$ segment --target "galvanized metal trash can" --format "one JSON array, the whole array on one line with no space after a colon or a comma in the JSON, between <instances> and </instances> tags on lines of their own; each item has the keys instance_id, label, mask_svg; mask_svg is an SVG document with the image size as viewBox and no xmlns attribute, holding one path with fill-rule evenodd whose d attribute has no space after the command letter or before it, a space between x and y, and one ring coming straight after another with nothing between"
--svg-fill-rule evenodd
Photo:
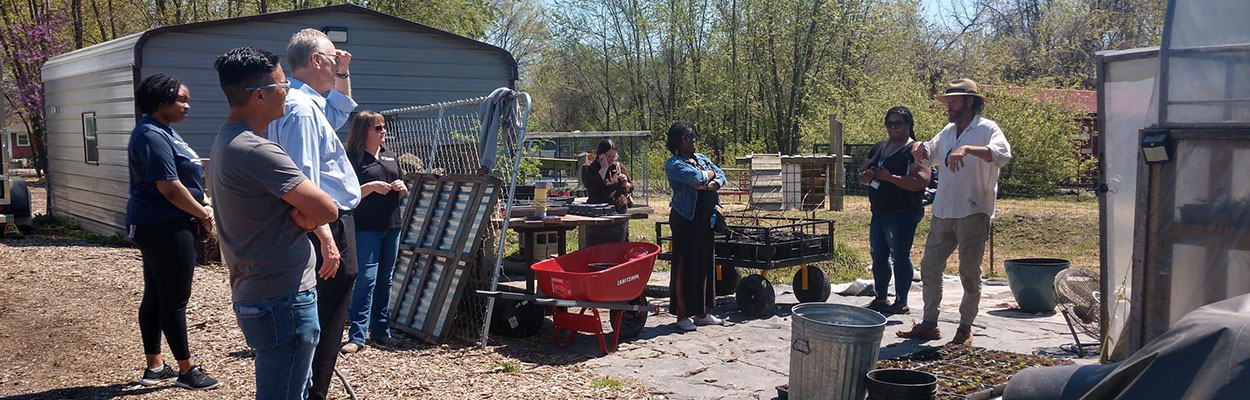
<instances>
[{"instance_id":1,"label":"galvanized metal trash can","mask_svg":"<svg viewBox=\"0 0 1250 400\"><path fill-rule=\"evenodd\" d=\"M792 308L792 331L789 379L789 398L803 400L814 399L863 400L865 393L865 374L874 368L878 357L886 320L880 313L860 307L826 303L801 303Z\"/></svg>"}]
</instances>

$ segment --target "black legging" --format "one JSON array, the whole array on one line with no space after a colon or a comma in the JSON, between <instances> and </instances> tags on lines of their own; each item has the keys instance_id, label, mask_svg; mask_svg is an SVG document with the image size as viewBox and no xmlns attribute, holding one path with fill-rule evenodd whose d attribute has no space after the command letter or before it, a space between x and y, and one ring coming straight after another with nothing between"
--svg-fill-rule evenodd
<instances>
[{"instance_id":1,"label":"black legging","mask_svg":"<svg viewBox=\"0 0 1250 400\"><path fill-rule=\"evenodd\" d=\"M139 246L143 260L144 294L140 305L138 317L145 354L157 354L161 352L160 340L163 333L176 360L188 360L191 356L188 344L186 310L192 287L193 274L196 263L196 242L193 232L195 222L175 220L151 224L135 225L133 241Z\"/></svg>"},{"instance_id":2,"label":"black legging","mask_svg":"<svg viewBox=\"0 0 1250 400\"><path fill-rule=\"evenodd\" d=\"M707 314L707 308L715 304L715 278L713 272L715 263L714 248L714 231L711 225L711 220L716 204L713 192L698 191L694 221L687 220L677 212L670 213L670 221L673 237L673 245L672 278L670 282L672 309L677 318L694 317L701 317Z\"/></svg>"}]
</instances>

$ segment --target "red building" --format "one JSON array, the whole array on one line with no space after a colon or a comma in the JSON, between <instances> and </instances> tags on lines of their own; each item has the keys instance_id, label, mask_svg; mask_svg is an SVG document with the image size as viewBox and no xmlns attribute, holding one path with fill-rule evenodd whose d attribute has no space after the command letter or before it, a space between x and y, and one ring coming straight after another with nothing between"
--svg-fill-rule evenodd
<instances>
[{"instance_id":1,"label":"red building","mask_svg":"<svg viewBox=\"0 0 1250 400\"><path fill-rule=\"evenodd\" d=\"M27 133L24 128L16 129L6 130L8 138L6 145L11 147L9 150L13 160L28 158L32 158L33 154L32 143Z\"/></svg>"},{"instance_id":2,"label":"red building","mask_svg":"<svg viewBox=\"0 0 1250 400\"><path fill-rule=\"evenodd\" d=\"M1017 95L1031 94L1038 102L1054 105L1067 111L1078 114L1077 120L1081 123L1080 131L1071 133L1071 139L1078 154L1080 160L1094 159L1098 156L1097 139L1098 133L1097 128L1098 108L1096 91L1087 90L1034 88L1022 87L1009 87L989 85L983 85L986 89ZM1084 171L1081 179L1088 182L1078 182L1091 184L1096 181L1098 171L1096 167Z\"/></svg>"}]
</instances>

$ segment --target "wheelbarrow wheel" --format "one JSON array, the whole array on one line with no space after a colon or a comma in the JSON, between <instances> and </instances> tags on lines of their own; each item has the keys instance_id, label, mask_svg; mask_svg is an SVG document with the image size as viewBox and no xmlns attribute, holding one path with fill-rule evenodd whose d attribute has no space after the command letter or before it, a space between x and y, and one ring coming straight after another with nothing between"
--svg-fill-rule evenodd
<instances>
[{"instance_id":1,"label":"wheelbarrow wheel","mask_svg":"<svg viewBox=\"0 0 1250 400\"><path fill-rule=\"evenodd\" d=\"M610 314L611 321L616 321L620 315L620 338L632 338L638 336L645 327L648 316L648 311L635 311L613 310ZM628 302L628 304L635 305L643 305L648 304L646 297L641 295L637 298Z\"/></svg>"},{"instance_id":2,"label":"wheelbarrow wheel","mask_svg":"<svg viewBox=\"0 0 1250 400\"><path fill-rule=\"evenodd\" d=\"M771 284L764 276L757 274L753 274L741 280L736 291L736 297L739 308L748 318L766 318L772 315L775 307L775 292Z\"/></svg>"},{"instance_id":3,"label":"wheelbarrow wheel","mask_svg":"<svg viewBox=\"0 0 1250 400\"><path fill-rule=\"evenodd\" d=\"M741 274L737 268L728 266L717 265L716 268L720 270L715 281L715 291L717 296L722 296L734 293L741 278Z\"/></svg>"},{"instance_id":4,"label":"wheelbarrow wheel","mask_svg":"<svg viewBox=\"0 0 1250 400\"><path fill-rule=\"evenodd\" d=\"M801 302L824 302L830 297L831 291L829 279L822 269L817 267L809 266L805 268L801 268L796 272L792 283L796 298ZM806 283L806 290L804 287L804 270L807 270Z\"/></svg>"}]
</instances>

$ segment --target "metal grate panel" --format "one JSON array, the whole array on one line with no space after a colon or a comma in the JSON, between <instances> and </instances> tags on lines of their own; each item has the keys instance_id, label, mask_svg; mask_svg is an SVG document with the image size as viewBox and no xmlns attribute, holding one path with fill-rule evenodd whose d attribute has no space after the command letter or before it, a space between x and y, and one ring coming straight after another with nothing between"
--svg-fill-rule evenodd
<instances>
[{"instance_id":1,"label":"metal grate panel","mask_svg":"<svg viewBox=\"0 0 1250 400\"><path fill-rule=\"evenodd\" d=\"M400 252L392 281L390 317L392 327L435 343L444 341L452 332L453 320L461 317L457 313L464 292L468 291L466 276L478 276L483 272L468 270L487 265L476 260L487 230L485 226L493 213L502 182L493 176L441 176L426 174L413 176L412 190L405 205L405 226L401 235Z\"/></svg>"}]
</instances>

